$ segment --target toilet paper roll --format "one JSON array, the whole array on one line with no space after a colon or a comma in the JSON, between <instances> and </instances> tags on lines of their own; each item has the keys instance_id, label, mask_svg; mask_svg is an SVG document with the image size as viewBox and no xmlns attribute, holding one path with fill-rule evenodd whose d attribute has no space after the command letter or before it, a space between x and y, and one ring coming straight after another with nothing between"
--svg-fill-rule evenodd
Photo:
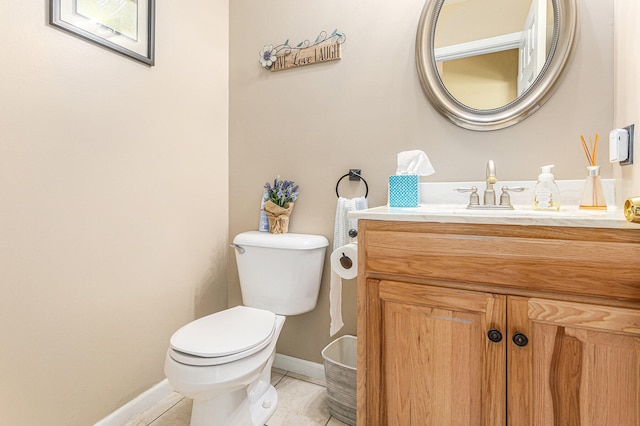
<instances>
[{"instance_id":1,"label":"toilet paper roll","mask_svg":"<svg viewBox=\"0 0 640 426\"><path fill-rule=\"evenodd\" d=\"M357 258L358 247L356 243L352 243L339 247L333 251L330 258L331 268L340 277L346 279L352 279L356 277L358 269Z\"/></svg>"},{"instance_id":2,"label":"toilet paper roll","mask_svg":"<svg viewBox=\"0 0 640 426\"><path fill-rule=\"evenodd\" d=\"M357 243L351 243L346 245L339 247L333 251L330 257L331 270L330 291L329 297L330 299L330 316L331 320L330 327L330 336L336 334L344 325L341 312L342 306L342 279L351 279L357 276Z\"/></svg>"}]
</instances>

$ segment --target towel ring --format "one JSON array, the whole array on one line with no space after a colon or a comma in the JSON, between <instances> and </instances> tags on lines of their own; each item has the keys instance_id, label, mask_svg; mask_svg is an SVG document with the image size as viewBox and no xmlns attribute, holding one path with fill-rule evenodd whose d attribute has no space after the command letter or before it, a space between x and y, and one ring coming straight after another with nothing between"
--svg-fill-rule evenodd
<instances>
[{"instance_id":1,"label":"towel ring","mask_svg":"<svg viewBox=\"0 0 640 426\"><path fill-rule=\"evenodd\" d=\"M362 180L363 183L364 181L366 191L364 197L367 198L368 194L368 185L366 181L361 175L361 170L359 169L350 169L348 173L340 177L336 184L336 194L339 199L340 197L339 191L338 189L339 185L342 180L343 179L348 176L350 181L351 180L356 181Z\"/></svg>"}]
</instances>

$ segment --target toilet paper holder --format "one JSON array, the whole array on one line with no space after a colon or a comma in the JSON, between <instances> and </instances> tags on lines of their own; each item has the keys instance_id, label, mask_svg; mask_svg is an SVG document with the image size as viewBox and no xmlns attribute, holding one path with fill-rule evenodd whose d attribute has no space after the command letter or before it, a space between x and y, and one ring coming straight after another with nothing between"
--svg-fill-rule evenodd
<instances>
[{"instance_id":1,"label":"toilet paper holder","mask_svg":"<svg viewBox=\"0 0 640 426\"><path fill-rule=\"evenodd\" d=\"M349 268L353 267L353 263L352 259L348 257L345 253L342 253L342 255L339 260L342 267L346 269L351 269ZM357 230L351 228L348 232L349 237L354 238L358 237L357 236Z\"/></svg>"},{"instance_id":2,"label":"toilet paper holder","mask_svg":"<svg viewBox=\"0 0 640 426\"><path fill-rule=\"evenodd\" d=\"M341 266L346 269L350 269L353 265L353 261L344 253L342 253L342 255L339 261L340 261Z\"/></svg>"}]
</instances>

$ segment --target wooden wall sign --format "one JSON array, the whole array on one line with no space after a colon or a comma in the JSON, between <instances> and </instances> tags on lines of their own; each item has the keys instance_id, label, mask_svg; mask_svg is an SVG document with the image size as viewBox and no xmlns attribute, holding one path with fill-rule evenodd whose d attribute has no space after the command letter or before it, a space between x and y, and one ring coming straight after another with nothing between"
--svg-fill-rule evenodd
<instances>
[{"instance_id":1,"label":"wooden wall sign","mask_svg":"<svg viewBox=\"0 0 640 426\"><path fill-rule=\"evenodd\" d=\"M335 42L327 44L314 46L308 48L290 52L289 54L282 54L276 55L276 59L271 68L271 71L279 71L291 68L319 63L341 59L340 43Z\"/></svg>"},{"instance_id":2,"label":"wooden wall sign","mask_svg":"<svg viewBox=\"0 0 640 426\"><path fill-rule=\"evenodd\" d=\"M289 46L288 41L278 46L274 47L270 45L265 47L260 53L260 62L264 68L273 72L309 65L341 59L341 44L346 40L346 36L342 33L335 30L329 37L325 31L321 32L316 39L313 45L307 40L298 44L296 47Z\"/></svg>"}]
</instances>

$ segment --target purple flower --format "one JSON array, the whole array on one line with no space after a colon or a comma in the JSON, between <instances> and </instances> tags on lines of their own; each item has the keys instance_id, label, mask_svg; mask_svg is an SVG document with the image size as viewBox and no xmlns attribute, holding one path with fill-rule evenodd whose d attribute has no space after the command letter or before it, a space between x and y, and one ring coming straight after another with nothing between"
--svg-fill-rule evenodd
<instances>
[{"instance_id":1,"label":"purple flower","mask_svg":"<svg viewBox=\"0 0 640 426\"><path fill-rule=\"evenodd\" d=\"M269 199L274 203L282 207L285 207L286 203L293 202L297 199L298 191L298 186L293 181L283 180L278 176L273 180L273 187L269 181L265 183L264 187L267 191Z\"/></svg>"}]
</instances>

